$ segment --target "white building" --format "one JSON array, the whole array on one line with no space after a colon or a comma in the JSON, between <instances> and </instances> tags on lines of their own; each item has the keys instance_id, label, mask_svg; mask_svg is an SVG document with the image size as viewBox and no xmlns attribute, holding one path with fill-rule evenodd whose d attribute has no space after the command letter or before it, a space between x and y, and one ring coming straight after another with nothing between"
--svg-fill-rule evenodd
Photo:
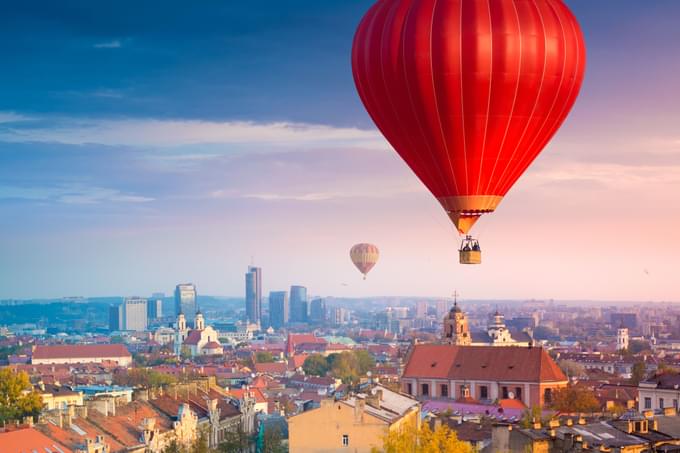
<instances>
[{"instance_id":1,"label":"white building","mask_svg":"<svg viewBox=\"0 0 680 453\"><path fill-rule=\"evenodd\" d=\"M628 350L629 344L629 336L628 329L622 326L617 330L617 351L621 351Z\"/></svg>"},{"instance_id":2,"label":"white building","mask_svg":"<svg viewBox=\"0 0 680 453\"><path fill-rule=\"evenodd\" d=\"M218 338L218 332L210 326L205 326L204 318L199 309L194 319L194 329L188 329L184 315L180 313L177 319L174 344L175 348L175 354L179 356L184 351L192 357L202 355L222 355L223 349Z\"/></svg>"}]
</instances>

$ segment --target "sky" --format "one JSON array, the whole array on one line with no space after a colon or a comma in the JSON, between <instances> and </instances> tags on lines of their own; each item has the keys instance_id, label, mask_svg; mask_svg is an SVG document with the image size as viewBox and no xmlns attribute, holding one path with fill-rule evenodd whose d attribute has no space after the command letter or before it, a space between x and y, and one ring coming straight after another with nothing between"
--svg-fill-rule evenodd
<instances>
[{"instance_id":1,"label":"sky","mask_svg":"<svg viewBox=\"0 0 680 453\"><path fill-rule=\"evenodd\" d=\"M371 0L211 1L83 2L26 1L4 5L0 32L0 298L170 294L177 283L193 281L201 294L243 296L245 268L252 263L262 267L264 292L302 283L313 295L362 297L381 295L448 296L455 290L464 298L628 300L680 300L680 77L680 26L680 3L675 0L568 0L585 33L589 62L581 95L564 126L492 215L485 216L475 228L484 251L482 266L458 265L459 237L438 204L375 129L355 92L349 60L353 33ZM348 250L356 242L374 242L381 250L381 260L364 282L349 260Z\"/></svg>"}]
</instances>

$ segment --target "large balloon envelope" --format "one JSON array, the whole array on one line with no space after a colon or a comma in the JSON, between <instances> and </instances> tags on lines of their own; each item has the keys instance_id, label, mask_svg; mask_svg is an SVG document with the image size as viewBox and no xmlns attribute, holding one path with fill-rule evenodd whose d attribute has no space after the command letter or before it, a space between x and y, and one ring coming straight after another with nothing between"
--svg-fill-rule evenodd
<instances>
[{"instance_id":1,"label":"large balloon envelope","mask_svg":"<svg viewBox=\"0 0 680 453\"><path fill-rule=\"evenodd\" d=\"M586 58L583 36L575 17L561 0L380 0L368 11L356 31L352 55L353 76L361 99L380 131L441 204L461 233L467 233L479 216L494 210L508 191L554 135L574 104L583 80Z\"/></svg>"},{"instance_id":2,"label":"large balloon envelope","mask_svg":"<svg viewBox=\"0 0 680 453\"><path fill-rule=\"evenodd\" d=\"M378 260L379 256L379 251L376 245L365 243L361 243L353 246L350 251L350 257L353 263L364 276L364 280L370 270L374 267Z\"/></svg>"}]
</instances>

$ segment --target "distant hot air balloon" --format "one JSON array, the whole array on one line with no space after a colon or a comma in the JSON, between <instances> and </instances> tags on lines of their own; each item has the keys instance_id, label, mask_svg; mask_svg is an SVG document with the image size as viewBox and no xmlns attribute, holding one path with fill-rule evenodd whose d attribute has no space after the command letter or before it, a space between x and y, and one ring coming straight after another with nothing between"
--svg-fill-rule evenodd
<instances>
[{"instance_id":1,"label":"distant hot air balloon","mask_svg":"<svg viewBox=\"0 0 680 453\"><path fill-rule=\"evenodd\" d=\"M370 270L374 267L378 260L379 256L379 251L376 245L365 243L361 243L353 246L350 251L350 257L353 263L364 276L364 280Z\"/></svg>"},{"instance_id":2,"label":"distant hot air balloon","mask_svg":"<svg viewBox=\"0 0 680 453\"><path fill-rule=\"evenodd\" d=\"M353 76L360 96L373 121L394 148L441 204L461 234L467 234L482 214L494 211L504 196L558 130L575 102L583 80L586 58L585 44L577 20L561 0L379 0L364 16L355 34L352 55Z\"/></svg>"}]
</instances>

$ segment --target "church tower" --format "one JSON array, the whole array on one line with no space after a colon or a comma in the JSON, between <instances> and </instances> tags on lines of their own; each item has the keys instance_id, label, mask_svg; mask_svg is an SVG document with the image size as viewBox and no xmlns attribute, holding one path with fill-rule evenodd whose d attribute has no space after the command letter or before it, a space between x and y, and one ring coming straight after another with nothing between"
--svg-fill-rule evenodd
<instances>
[{"instance_id":1,"label":"church tower","mask_svg":"<svg viewBox=\"0 0 680 453\"><path fill-rule=\"evenodd\" d=\"M445 342L456 345L462 345L466 346L471 344L471 338L469 330L468 321L466 316L455 301L453 306L449 312L444 318L443 323L443 331L442 338Z\"/></svg>"},{"instance_id":2,"label":"church tower","mask_svg":"<svg viewBox=\"0 0 680 453\"><path fill-rule=\"evenodd\" d=\"M617 351L628 350L629 344L629 340L628 329L621 325L617 331Z\"/></svg>"},{"instance_id":3,"label":"church tower","mask_svg":"<svg viewBox=\"0 0 680 453\"><path fill-rule=\"evenodd\" d=\"M204 330L205 328L205 323L204 318L201 311L199 309L195 316L194 325L195 330Z\"/></svg>"}]
</instances>

